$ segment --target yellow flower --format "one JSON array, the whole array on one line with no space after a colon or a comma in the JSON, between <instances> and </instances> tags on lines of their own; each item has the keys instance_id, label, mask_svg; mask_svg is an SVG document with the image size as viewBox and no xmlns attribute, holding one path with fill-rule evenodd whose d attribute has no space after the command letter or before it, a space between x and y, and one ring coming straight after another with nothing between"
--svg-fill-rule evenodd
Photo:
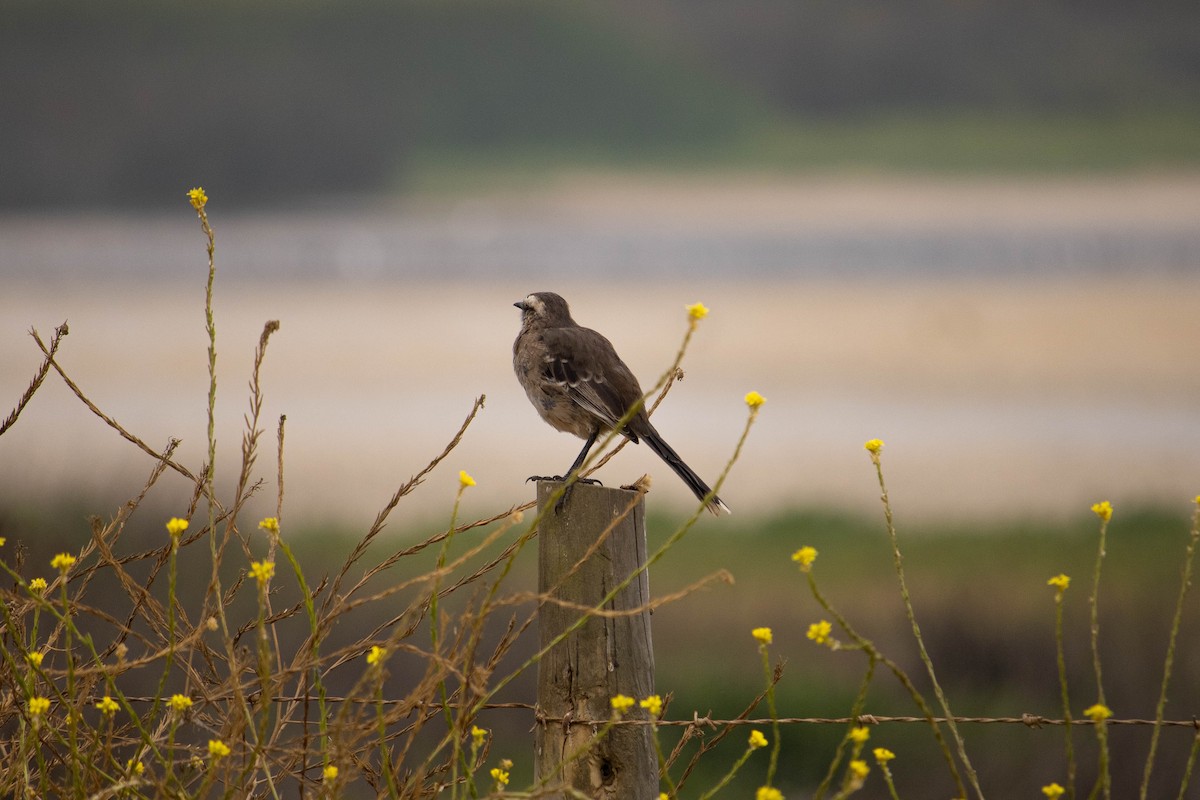
<instances>
[{"instance_id":1,"label":"yellow flower","mask_svg":"<svg viewBox=\"0 0 1200 800\"><path fill-rule=\"evenodd\" d=\"M895 758L895 754L887 748L878 747L873 750L873 754L877 762L882 765Z\"/></svg>"},{"instance_id":2,"label":"yellow flower","mask_svg":"<svg viewBox=\"0 0 1200 800\"><path fill-rule=\"evenodd\" d=\"M793 553L791 557L793 561L798 563L803 571L808 571L818 555L818 551L814 547L808 546L804 546Z\"/></svg>"},{"instance_id":3,"label":"yellow flower","mask_svg":"<svg viewBox=\"0 0 1200 800\"><path fill-rule=\"evenodd\" d=\"M755 800L785 800L782 794L779 790L772 787L765 786L758 789L755 796Z\"/></svg>"},{"instance_id":4,"label":"yellow flower","mask_svg":"<svg viewBox=\"0 0 1200 800\"><path fill-rule=\"evenodd\" d=\"M849 762L849 770L854 779L859 782L864 781L869 772L869 767L866 762L860 759L854 759Z\"/></svg>"},{"instance_id":5,"label":"yellow flower","mask_svg":"<svg viewBox=\"0 0 1200 800\"><path fill-rule=\"evenodd\" d=\"M339 773L339 768L335 765L329 764L324 767L323 772L324 780L331 781L337 778Z\"/></svg>"},{"instance_id":6,"label":"yellow flower","mask_svg":"<svg viewBox=\"0 0 1200 800\"><path fill-rule=\"evenodd\" d=\"M499 786L506 786L509 782L510 777L509 772L497 767L491 769L490 774L494 782Z\"/></svg>"},{"instance_id":7,"label":"yellow flower","mask_svg":"<svg viewBox=\"0 0 1200 800\"><path fill-rule=\"evenodd\" d=\"M167 703L173 711L182 714L192 707L193 703L191 699L187 696L182 694L174 694Z\"/></svg>"},{"instance_id":8,"label":"yellow flower","mask_svg":"<svg viewBox=\"0 0 1200 800\"><path fill-rule=\"evenodd\" d=\"M61 573L65 575L76 562L76 558L73 555L65 553L60 553L51 560L51 566L56 569Z\"/></svg>"},{"instance_id":9,"label":"yellow flower","mask_svg":"<svg viewBox=\"0 0 1200 800\"><path fill-rule=\"evenodd\" d=\"M1092 505L1091 510L1102 520L1106 522L1110 520L1113 512L1113 508L1110 502L1106 500Z\"/></svg>"},{"instance_id":10,"label":"yellow flower","mask_svg":"<svg viewBox=\"0 0 1200 800\"><path fill-rule=\"evenodd\" d=\"M214 761L218 760L229 755L231 751L229 747L220 740L208 740L208 752Z\"/></svg>"},{"instance_id":11,"label":"yellow flower","mask_svg":"<svg viewBox=\"0 0 1200 800\"><path fill-rule=\"evenodd\" d=\"M478 746L482 745L484 740L487 735L488 731L477 726L472 726L471 735L475 745Z\"/></svg>"},{"instance_id":12,"label":"yellow flower","mask_svg":"<svg viewBox=\"0 0 1200 800\"><path fill-rule=\"evenodd\" d=\"M658 800L670 800L668 795L664 792L661 792L658 797Z\"/></svg>"},{"instance_id":13,"label":"yellow flower","mask_svg":"<svg viewBox=\"0 0 1200 800\"><path fill-rule=\"evenodd\" d=\"M373 645L366 657L367 662L369 666L380 666L387 655L387 650L377 645Z\"/></svg>"},{"instance_id":14,"label":"yellow flower","mask_svg":"<svg viewBox=\"0 0 1200 800\"><path fill-rule=\"evenodd\" d=\"M119 704L109 696L104 696L101 701L95 703L96 707L102 714L109 715L115 714L120 708Z\"/></svg>"},{"instance_id":15,"label":"yellow flower","mask_svg":"<svg viewBox=\"0 0 1200 800\"><path fill-rule=\"evenodd\" d=\"M810 625L805 636L818 645L825 644L829 642L832 631L832 624L825 619Z\"/></svg>"},{"instance_id":16,"label":"yellow flower","mask_svg":"<svg viewBox=\"0 0 1200 800\"><path fill-rule=\"evenodd\" d=\"M189 524L188 520L180 518L172 517L166 524L166 528L170 536L177 537L187 530Z\"/></svg>"},{"instance_id":17,"label":"yellow flower","mask_svg":"<svg viewBox=\"0 0 1200 800\"><path fill-rule=\"evenodd\" d=\"M35 696L28 701L28 711L31 716L35 717L39 717L47 713L50 707L50 699L39 696Z\"/></svg>"},{"instance_id":18,"label":"yellow flower","mask_svg":"<svg viewBox=\"0 0 1200 800\"><path fill-rule=\"evenodd\" d=\"M1197 495L1194 499L1195 504L1200 505L1200 495Z\"/></svg>"},{"instance_id":19,"label":"yellow flower","mask_svg":"<svg viewBox=\"0 0 1200 800\"><path fill-rule=\"evenodd\" d=\"M700 302L698 302L691 305L685 306L690 319L695 320L703 319L709 313L709 309Z\"/></svg>"},{"instance_id":20,"label":"yellow flower","mask_svg":"<svg viewBox=\"0 0 1200 800\"><path fill-rule=\"evenodd\" d=\"M36 668L41 666L44 658L44 653L37 651L32 651L27 654L26 658L31 665Z\"/></svg>"},{"instance_id":21,"label":"yellow flower","mask_svg":"<svg viewBox=\"0 0 1200 800\"><path fill-rule=\"evenodd\" d=\"M207 202L207 196L203 188L197 187L188 191L187 195L192 206L198 211L204 208Z\"/></svg>"},{"instance_id":22,"label":"yellow flower","mask_svg":"<svg viewBox=\"0 0 1200 800\"><path fill-rule=\"evenodd\" d=\"M140 761L134 762L132 758L127 761L126 768L127 772L131 772L136 775L142 775L145 770L144 764Z\"/></svg>"},{"instance_id":23,"label":"yellow flower","mask_svg":"<svg viewBox=\"0 0 1200 800\"><path fill-rule=\"evenodd\" d=\"M1055 782L1054 782L1041 788L1043 793L1050 800L1056 800L1062 796L1065 792L1064 788Z\"/></svg>"},{"instance_id":24,"label":"yellow flower","mask_svg":"<svg viewBox=\"0 0 1200 800\"><path fill-rule=\"evenodd\" d=\"M47 587L46 579L39 577L32 579L29 583L29 589L34 592L39 592L44 591Z\"/></svg>"},{"instance_id":25,"label":"yellow flower","mask_svg":"<svg viewBox=\"0 0 1200 800\"><path fill-rule=\"evenodd\" d=\"M1112 716L1112 712L1107 706L1100 704L1096 704L1084 710L1083 714L1088 717L1094 722L1098 723L1102 722Z\"/></svg>"},{"instance_id":26,"label":"yellow flower","mask_svg":"<svg viewBox=\"0 0 1200 800\"><path fill-rule=\"evenodd\" d=\"M636 701L631 697L626 696L622 694L618 694L611 698L610 704L613 710L619 715L624 715L634 706Z\"/></svg>"},{"instance_id":27,"label":"yellow flower","mask_svg":"<svg viewBox=\"0 0 1200 800\"><path fill-rule=\"evenodd\" d=\"M476 481L465 471L460 470L459 477L461 487L466 488L471 487L476 485Z\"/></svg>"},{"instance_id":28,"label":"yellow flower","mask_svg":"<svg viewBox=\"0 0 1200 800\"><path fill-rule=\"evenodd\" d=\"M1070 581L1070 577L1065 574L1060 573L1060 574L1051 578L1047 582L1047 584L1056 588L1060 593L1064 591L1069 587Z\"/></svg>"},{"instance_id":29,"label":"yellow flower","mask_svg":"<svg viewBox=\"0 0 1200 800\"><path fill-rule=\"evenodd\" d=\"M0 547L4 546L6 543L6 538L4 537L0 537Z\"/></svg>"},{"instance_id":30,"label":"yellow flower","mask_svg":"<svg viewBox=\"0 0 1200 800\"><path fill-rule=\"evenodd\" d=\"M885 444L880 439L871 439L864 443L864 448L873 454L878 454Z\"/></svg>"},{"instance_id":31,"label":"yellow flower","mask_svg":"<svg viewBox=\"0 0 1200 800\"><path fill-rule=\"evenodd\" d=\"M661 716L663 705L662 698L656 694L647 697L639 703L640 707L647 710L648 714L652 717L657 718Z\"/></svg>"},{"instance_id":32,"label":"yellow flower","mask_svg":"<svg viewBox=\"0 0 1200 800\"><path fill-rule=\"evenodd\" d=\"M765 403L765 399L761 394L756 391L751 391L745 395L744 400L747 405L752 409L756 409Z\"/></svg>"},{"instance_id":33,"label":"yellow flower","mask_svg":"<svg viewBox=\"0 0 1200 800\"><path fill-rule=\"evenodd\" d=\"M751 749L757 749L765 747L768 745L768 741L762 733L758 730L754 730L750 733L748 744Z\"/></svg>"},{"instance_id":34,"label":"yellow flower","mask_svg":"<svg viewBox=\"0 0 1200 800\"><path fill-rule=\"evenodd\" d=\"M513 760L506 758L502 758L499 763L500 768L507 771L512 769L513 765Z\"/></svg>"},{"instance_id":35,"label":"yellow flower","mask_svg":"<svg viewBox=\"0 0 1200 800\"><path fill-rule=\"evenodd\" d=\"M870 732L868 728L864 726L859 726L851 729L849 736L853 742L861 744L866 742L870 737Z\"/></svg>"},{"instance_id":36,"label":"yellow flower","mask_svg":"<svg viewBox=\"0 0 1200 800\"><path fill-rule=\"evenodd\" d=\"M770 645L773 641L773 636L771 628L767 627L760 627L752 630L751 633L754 639L755 639L764 645Z\"/></svg>"},{"instance_id":37,"label":"yellow flower","mask_svg":"<svg viewBox=\"0 0 1200 800\"><path fill-rule=\"evenodd\" d=\"M251 573L260 587L264 586L274 575L275 563L265 560L261 562L251 562Z\"/></svg>"},{"instance_id":38,"label":"yellow flower","mask_svg":"<svg viewBox=\"0 0 1200 800\"><path fill-rule=\"evenodd\" d=\"M261 520L258 524L259 528L271 534L278 534L280 529L278 518L272 517L268 517Z\"/></svg>"}]
</instances>

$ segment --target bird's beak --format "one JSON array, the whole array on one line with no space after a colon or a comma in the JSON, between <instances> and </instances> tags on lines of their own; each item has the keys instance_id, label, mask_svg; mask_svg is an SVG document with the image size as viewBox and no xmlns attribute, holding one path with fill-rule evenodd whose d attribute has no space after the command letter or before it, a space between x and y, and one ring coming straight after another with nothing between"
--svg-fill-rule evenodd
<instances>
[{"instance_id":1,"label":"bird's beak","mask_svg":"<svg viewBox=\"0 0 1200 800\"><path fill-rule=\"evenodd\" d=\"M528 308L527 304L524 301L520 301L513 304L513 306L523 311L527 310Z\"/></svg>"}]
</instances>

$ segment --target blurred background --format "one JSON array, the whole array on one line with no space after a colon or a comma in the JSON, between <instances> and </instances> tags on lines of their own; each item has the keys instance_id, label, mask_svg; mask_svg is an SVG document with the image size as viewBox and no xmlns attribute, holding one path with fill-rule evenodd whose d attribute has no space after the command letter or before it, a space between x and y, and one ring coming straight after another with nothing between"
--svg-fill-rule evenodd
<instances>
[{"instance_id":1,"label":"blurred background","mask_svg":"<svg viewBox=\"0 0 1200 800\"><path fill-rule=\"evenodd\" d=\"M559 291L580 323L603 331L648 387L670 362L686 329L685 304L710 306L684 362L685 377L655 418L664 436L702 476L716 477L729 459L745 418L744 392L759 390L768 401L722 493L737 516L708 523L664 583L682 585L716 565L751 578L749 558L780 558L825 532L879 547L878 490L862 441L883 438L889 486L903 533L925 537L929 553L959 553L923 578L937 621L951 664L967 632L960 591L979 591L979 550L1035 530L1078 558L1089 504L1103 498L1182 538L1200 478L1200 7L1194 2L1102 3L639 0L602 3L217 0L203 4L6 0L0 37L0 400L14 406L41 359L27 332L71 324L58 361L95 403L156 448L181 437L178 458L196 470L206 456L205 243L184 192L201 184L216 233L219 481L236 473L253 349L266 319L281 321L264 366L268 455L278 415L287 414L285 518L302 537L360 536L397 486L439 453L480 393L487 405L456 452L405 505L391 537L415 536L447 512L462 468L479 480L470 497L480 517L533 497L524 476L564 470L580 443L546 427L529 407L509 368L519 300L531 291ZM86 535L83 513L104 513L137 492L152 466L51 377L0 444L0 535L35 539L47 551ZM1010 693L1028 666L1016 649L1029 627L1017 616L995 627L958 670L968 697L1003 698L1004 714L1027 710ZM680 606L670 641L700 648L718 617L737 630L772 623L801 640L808 611L771 623L764 585L712 590L713 608ZM1147 663L1124 674L1135 688L1156 679L1165 619L1156 590L1172 592L1182 545L1167 537L1158 574L1126 585L1151 614ZM599 475L612 485L652 473L651 510L665 515L689 508L690 495L649 453L629 447ZM734 682L711 663L693 676L664 653L658 668L687 709L737 705L701 691ZM810 787L820 759L794 757L791 788ZM274 512L274 456L262 456L263 514ZM778 577L789 606L804 600L790 573ZM163 509L189 495L168 475ZM1027 776L1032 790L1054 778L1053 763ZM756 686L756 657L748 643L745 693ZM1061 565L1034 564L1032 592ZM1194 680L1177 713L1198 712ZM763 544L722 549L720 535ZM1030 612L1045 635L1046 607Z\"/></svg>"}]
</instances>

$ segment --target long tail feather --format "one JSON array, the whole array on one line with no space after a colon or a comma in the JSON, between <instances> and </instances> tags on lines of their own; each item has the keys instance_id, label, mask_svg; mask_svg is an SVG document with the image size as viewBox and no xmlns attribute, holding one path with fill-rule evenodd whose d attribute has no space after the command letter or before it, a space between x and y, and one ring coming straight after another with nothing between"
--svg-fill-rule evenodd
<instances>
[{"instance_id":1,"label":"long tail feather","mask_svg":"<svg viewBox=\"0 0 1200 800\"><path fill-rule=\"evenodd\" d=\"M703 500L707 499L707 509L716 516L723 512L732 513L728 506L718 497L712 493L712 489L703 481L656 432L652 430L642 434L640 438L682 479L693 492L698 499Z\"/></svg>"}]
</instances>

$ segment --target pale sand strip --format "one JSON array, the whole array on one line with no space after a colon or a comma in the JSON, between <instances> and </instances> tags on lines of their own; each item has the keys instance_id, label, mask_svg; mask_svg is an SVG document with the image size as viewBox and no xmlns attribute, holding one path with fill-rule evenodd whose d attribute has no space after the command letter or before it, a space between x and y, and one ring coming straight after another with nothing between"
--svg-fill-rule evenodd
<instances>
[{"instance_id":1,"label":"pale sand strip","mask_svg":"<svg viewBox=\"0 0 1200 800\"><path fill-rule=\"evenodd\" d=\"M458 468L479 479L470 507L480 513L533 495L524 476L566 467L579 444L538 422L510 372L510 349L518 314L509 304L531 290L558 289L572 302L578 321L604 330L647 385L673 355L685 327L683 305L700 299L711 307L685 363L687 376L657 417L661 431L700 473L713 476L731 449L745 416L741 395L754 388L769 398L741 463L722 494L738 512L829 502L874 514L879 503L862 441L882 437L896 508L913 517L1074 514L1095 499L1168 501L1182 508L1200 489L1200 281L1131 278L1100 281L777 283L732 282L647 287L632 296L624 288L589 286L414 286L247 288L218 291L221 475L233 474L253 347L266 318L283 321L266 359L268 452L278 414L287 413L289 513L308 517L338 515L368 520L399 483L423 466L455 429L478 392L488 394L487 407L461 448L412 502L430 514L448 509ZM24 332L33 324L45 335L65 317L72 323L60 360L99 405L158 447L171 435L184 438L179 457L198 469L204 446L205 355L200 293L165 287L142 292L17 288L0 296L0 393L7 411L31 377L39 356ZM150 463L98 424L53 376L15 427L0 442L0 472L5 493L111 486L133 493ZM602 475L612 484L653 473L659 502L682 503L688 495L649 454L630 447ZM259 458L260 473L273 482L273 454Z\"/></svg>"}]
</instances>

